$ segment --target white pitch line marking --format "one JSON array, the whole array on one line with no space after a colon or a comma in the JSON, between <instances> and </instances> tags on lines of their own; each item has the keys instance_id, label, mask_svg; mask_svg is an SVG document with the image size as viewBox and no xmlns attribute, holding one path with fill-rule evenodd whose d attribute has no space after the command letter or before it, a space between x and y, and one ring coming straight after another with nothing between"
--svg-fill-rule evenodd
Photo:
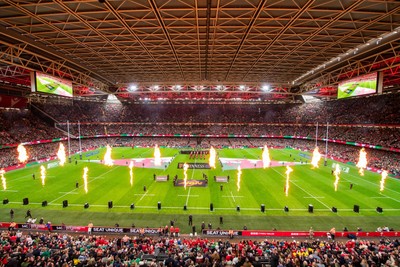
<instances>
[{"instance_id":1,"label":"white pitch line marking","mask_svg":"<svg viewBox=\"0 0 400 267\"><path fill-rule=\"evenodd\" d=\"M234 203L236 203L236 199L234 198L239 198L244 196L234 196L231 190L230 192L230 196L221 196L223 197L227 197L232 198Z\"/></svg>"},{"instance_id":2,"label":"white pitch line marking","mask_svg":"<svg viewBox=\"0 0 400 267\"><path fill-rule=\"evenodd\" d=\"M61 196L55 199L48 203L51 204L55 202L55 201L60 199L69 194L72 192L76 191L79 188L76 188L72 190L65 194L64 194ZM118 168L120 167L118 166L115 168L111 169L108 171L104 173L99 176L98 176L92 180L89 181L89 183L94 181L100 178L106 174L112 171L117 169Z\"/></svg>"},{"instance_id":3,"label":"white pitch line marking","mask_svg":"<svg viewBox=\"0 0 400 267\"><path fill-rule=\"evenodd\" d=\"M311 197L313 198L320 203L326 207L330 210L331 208L327 205L321 201L319 200L314 196L305 190L301 187L299 186L295 183L291 181L291 183L300 189ZM279 172L273 168L271 169L273 170L281 176L285 178L287 178Z\"/></svg>"},{"instance_id":4,"label":"white pitch line marking","mask_svg":"<svg viewBox=\"0 0 400 267\"><path fill-rule=\"evenodd\" d=\"M143 195L150 196L155 196L155 194L148 194L144 193L146 194L133 194L139 196L145 196Z\"/></svg>"},{"instance_id":5,"label":"white pitch line marking","mask_svg":"<svg viewBox=\"0 0 400 267\"><path fill-rule=\"evenodd\" d=\"M189 188L186 200L185 205L187 206L190 195L191 189L191 187L189 187ZM194 174L194 171L193 172Z\"/></svg>"},{"instance_id":6,"label":"white pitch line marking","mask_svg":"<svg viewBox=\"0 0 400 267\"><path fill-rule=\"evenodd\" d=\"M347 175L354 177L354 178L362 180L364 182L366 182L373 185L378 187L380 185L377 183L375 183L363 178L359 176L354 175L350 173ZM390 191L394 193L400 194L400 192L387 188L389 189L385 189L389 191ZM390 178L392 177L387 177ZM394 179L396 179L395 177Z\"/></svg>"},{"instance_id":7,"label":"white pitch line marking","mask_svg":"<svg viewBox=\"0 0 400 267\"><path fill-rule=\"evenodd\" d=\"M384 195L381 196L391 199L392 199L392 200L400 203L400 200L395 199L391 197Z\"/></svg>"},{"instance_id":8,"label":"white pitch line marking","mask_svg":"<svg viewBox=\"0 0 400 267\"><path fill-rule=\"evenodd\" d=\"M146 191L145 194L141 195L143 196L136 202L139 202L147 195L148 191Z\"/></svg>"}]
</instances>

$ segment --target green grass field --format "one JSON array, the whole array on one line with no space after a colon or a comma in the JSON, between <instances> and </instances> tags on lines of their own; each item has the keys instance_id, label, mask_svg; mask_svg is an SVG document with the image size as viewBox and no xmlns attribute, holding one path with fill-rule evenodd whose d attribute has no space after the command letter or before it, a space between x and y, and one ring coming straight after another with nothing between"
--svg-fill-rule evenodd
<instances>
[{"instance_id":1,"label":"green grass field","mask_svg":"<svg viewBox=\"0 0 400 267\"><path fill-rule=\"evenodd\" d=\"M187 222L188 215L193 214L194 223L198 225L203 221L212 223L215 227L219 226L219 216L224 216L224 228L240 229L245 225L250 229L307 230L311 225L317 230L325 230L335 226L338 230L346 226L351 230L361 226L364 230L374 231L379 225L399 228L400 208L400 180L393 178L387 178L384 191L380 192L381 175L367 171L364 176L360 176L356 167L349 164L340 163L341 166L349 167L349 173L341 172L338 190L334 190L335 177L331 173L333 161L328 160L326 167L321 160L319 169L312 169L310 164L295 165L290 176L289 195L285 196L286 167L282 166L266 168L242 169L240 191L237 190L237 170L222 170L218 162L216 169L188 169L188 179L201 179L203 172L209 176L208 187L173 187L172 177L176 175L183 179L183 170L177 168L178 162L208 162L208 158L204 160L189 159L188 155L180 154L178 149L161 148L161 157L171 157L177 155L166 169L149 169L137 167L133 169L133 186L130 185L130 175L128 166L106 166L94 161L103 157L106 149L100 149L98 154L87 157L85 152L81 161L77 155L72 156L72 163L47 169L44 187L40 178L40 164L6 173L7 190L0 190L0 199L9 199L9 204L0 206L1 221L8 221L10 208L15 209L15 221L24 223L24 217L27 209L31 209L33 216L38 218L43 217L55 224L86 225L90 221L99 226L112 226L116 223L126 227L133 223L137 226L157 227L167 224L173 219L183 232L190 232ZM112 159L149 158L153 157L154 148L113 148ZM261 158L262 149L222 149L217 151L220 158L256 159ZM270 150L271 159L275 161L292 161L309 160L300 156L301 151L289 149ZM221 184L213 180L213 176L230 176L230 181L223 184L223 191L219 190ZM88 167L88 194L83 187L83 167ZM153 175L170 175L170 182L157 182L153 180ZM355 204L360 206L360 213L352 212ZM308 204L313 204L314 210L313 214L308 212ZM21 205L24 197L29 198L29 205ZM69 206L65 208L61 207L63 200L68 200ZM266 212L261 213L260 204L265 204ZM108 201L113 201L114 208L108 209ZM383 208L383 213L375 212L378 206ZM41 204L45 199L49 203L45 208ZM330 210L333 206L339 210L336 214ZM162 205L161 211L156 208L159 201ZM214 204L214 211L210 211L210 203ZM289 206L289 212L284 212L284 206ZM83 209L86 202L91 206L87 209ZM131 203L135 203L135 209L130 209ZM77 181L80 188L74 187ZM350 189L350 182L355 186ZM187 210L182 209L187 204ZM240 211L235 210L240 205Z\"/></svg>"}]
</instances>

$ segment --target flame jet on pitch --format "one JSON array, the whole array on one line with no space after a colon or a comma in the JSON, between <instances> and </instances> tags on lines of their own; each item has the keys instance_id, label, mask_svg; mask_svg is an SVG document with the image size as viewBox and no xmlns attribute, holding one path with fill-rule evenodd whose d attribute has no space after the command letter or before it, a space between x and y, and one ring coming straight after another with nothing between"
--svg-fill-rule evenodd
<instances>
[{"instance_id":1,"label":"flame jet on pitch","mask_svg":"<svg viewBox=\"0 0 400 267\"><path fill-rule=\"evenodd\" d=\"M311 161L311 165L316 168L320 167L319 166L318 164L321 158L321 154L319 152L318 146L317 148L316 146L313 152L312 160Z\"/></svg>"},{"instance_id":2,"label":"flame jet on pitch","mask_svg":"<svg viewBox=\"0 0 400 267\"><path fill-rule=\"evenodd\" d=\"M134 165L132 160L129 165L130 182L131 186L133 185L133 172L132 170Z\"/></svg>"},{"instance_id":3,"label":"flame jet on pitch","mask_svg":"<svg viewBox=\"0 0 400 267\"><path fill-rule=\"evenodd\" d=\"M88 167L84 167L83 179L84 181L84 189L87 194L88 192L88 171L89 171Z\"/></svg>"},{"instance_id":4,"label":"flame jet on pitch","mask_svg":"<svg viewBox=\"0 0 400 267\"><path fill-rule=\"evenodd\" d=\"M364 176L364 169L368 168L367 167L367 154L364 148L363 147L360 151L359 155L359 159L357 165L356 165L359 169L359 174L362 176Z\"/></svg>"},{"instance_id":5,"label":"flame jet on pitch","mask_svg":"<svg viewBox=\"0 0 400 267\"><path fill-rule=\"evenodd\" d=\"M187 183L187 172L189 168L189 165L186 163L185 162L183 166L184 172L184 188L186 191Z\"/></svg>"},{"instance_id":6,"label":"flame jet on pitch","mask_svg":"<svg viewBox=\"0 0 400 267\"><path fill-rule=\"evenodd\" d=\"M64 165L66 161L66 154L64 145L61 143L60 142L58 153L57 151L57 156L60 162L60 166L64 166Z\"/></svg>"},{"instance_id":7,"label":"flame jet on pitch","mask_svg":"<svg viewBox=\"0 0 400 267\"><path fill-rule=\"evenodd\" d=\"M104 164L107 166L113 166L113 161L111 157L112 148L107 144L106 148L106 152L104 156Z\"/></svg>"},{"instance_id":8,"label":"flame jet on pitch","mask_svg":"<svg viewBox=\"0 0 400 267\"><path fill-rule=\"evenodd\" d=\"M288 195L289 189L290 173L294 170L291 167L287 166L287 169L285 173L286 174L286 178L285 193L287 197Z\"/></svg>"},{"instance_id":9,"label":"flame jet on pitch","mask_svg":"<svg viewBox=\"0 0 400 267\"><path fill-rule=\"evenodd\" d=\"M388 172L385 170L383 170L381 174L380 189L380 191L383 191L384 189L385 181L388 175Z\"/></svg>"},{"instance_id":10,"label":"flame jet on pitch","mask_svg":"<svg viewBox=\"0 0 400 267\"><path fill-rule=\"evenodd\" d=\"M161 166L161 153L159 148L157 144L156 143L154 150L154 165L157 166Z\"/></svg>"},{"instance_id":11,"label":"flame jet on pitch","mask_svg":"<svg viewBox=\"0 0 400 267\"><path fill-rule=\"evenodd\" d=\"M19 144L17 148L18 154L18 159L20 163L23 163L27 161L28 159L28 157L26 149L23 145L24 144Z\"/></svg>"},{"instance_id":12,"label":"flame jet on pitch","mask_svg":"<svg viewBox=\"0 0 400 267\"><path fill-rule=\"evenodd\" d=\"M338 185L340 179L339 175L341 171L340 170L339 164L336 164L335 171L334 170L335 181L334 183L335 191L337 191Z\"/></svg>"},{"instance_id":13,"label":"flame jet on pitch","mask_svg":"<svg viewBox=\"0 0 400 267\"><path fill-rule=\"evenodd\" d=\"M215 168L216 164L216 153L215 149L211 146L209 153L210 155L209 160L209 164L211 168Z\"/></svg>"},{"instance_id":14,"label":"flame jet on pitch","mask_svg":"<svg viewBox=\"0 0 400 267\"><path fill-rule=\"evenodd\" d=\"M240 189L240 187L241 177L242 173L240 165L239 164L237 171L237 191L241 190Z\"/></svg>"},{"instance_id":15,"label":"flame jet on pitch","mask_svg":"<svg viewBox=\"0 0 400 267\"><path fill-rule=\"evenodd\" d=\"M264 169L270 166L271 161L268 148L267 145L264 145L264 149L262 155L263 167Z\"/></svg>"},{"instance_id":16,"label":"flame jet on pitch","mask_svg":"<svg viewBox=\"0 0 400 267\"><path fill-rule=\"evenodd\" d=\"M42 186L46 185L45 184L46 174L46 168L42 165L41 164L40 169L41 176Z\"/></svg>"},{"instance_id":17,"label":"flame jet on pitch","mask_svg":"<svg viewBox=\"0 0 400 267\"><path fill-rule=\"evenodd\" d=\"M3 169L1 169L0 172L1 181L2 181L3 190L6 190L7 189L6 180L4 174L5 174L5 170Z\"/></svg>"}]
</instances>

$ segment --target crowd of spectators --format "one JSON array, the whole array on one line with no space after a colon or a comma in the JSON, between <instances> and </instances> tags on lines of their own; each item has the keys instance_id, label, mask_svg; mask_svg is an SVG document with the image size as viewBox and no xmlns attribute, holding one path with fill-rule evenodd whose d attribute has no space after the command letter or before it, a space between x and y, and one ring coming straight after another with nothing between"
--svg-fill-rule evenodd
<instances>
[{"instance_id":1,"label":"crowd of spectators","mask_svg":"<svg viewBox=\"0 0 400 267\"><path fill-rule=\"evenodd\" d=\"M19 231L2 231L0 249L1 266L45 266L56 267L79 266L114 266L118 267L129 266L173 267L184 266L211 266L216 267L229 266L258 267L270 265L271 267L296 266L303 267L310 266L343 267L358 266L384 266L393 267L400 266L399 240L382 239L377 241L369 240L289 240L234 240L209 239L205 237L188 238L182 237L154 237L120 236L72 235L64 233L23 233Z\"/></svg>"},{"instance_id":2,"label":"crowd of spectators","mask_svg":"<svg viewBox=\"0 0 400 267\"><path fill-rule=\"evenodd\" d=\"M20 110L14 109L10 110L4 109L0 109L0 145L27 142L35 140L39 140L57 138L62 136L62 133L54 129L53 125L48 125L36 116L29 110Z\"/></svg>"},{"instance_id":3,"label":"crowd of spectators","mask_svg":"<svg viewBox=\"0 0 400 267\"><path fill-rule=\"evenodd\" d=\"M400 100L400 93L386 94L360 98L353 98L344 100L317 102L319 103L287 104L228 104L224 103L216 104L153 104L147 103L139 104L100 102L72 101L65 104L36 104L40 109L56 118L60 122L78 122L138 122L161 123L169 122L192 123L213 123L217 122L224 123L298 123L324 123L328 122L332 124L398 124L399 111L397 105Z\"/></svg>"},{"instance_id":4,"label":"crowd of spectators","mask_svg":"<svg viewBox=\"0 0 400 267\"><path fill-rule=\"evenodd\" d=\"M28 158L29 156L28 162L43 160L52 157L56 156L59 149L60 142L54 142L50 143L42 143L34 145L26 145L24 146L27 152ZM0 149L0 168L3 168L20 164L19 163L18 158L18 152L16 147ZM93 149L104 146L108 143L113 146L114 139L105 140L103 137L98 139L82 139L81 144L82 151ZM68 154L70 150L70 154L78 153L80 150L79 140L72 139L70 143L70 147L69 148L67 142L62 142Z\"/></svg>"},{"instance_id":5,"label":"crowd of spectators","mask_svg":"<svg viewBox=\"0 0 400 267\"><path fill-rule=\"evenodd\" d=\"M188 124L178 123L171 124L171 123L156 124L150 123L103 123L99 124L93 123L88 124L80 124L78 129L78 124L69 124L69 129L71 134L78 136L80 131L81 135L89 136L102 135L115 135L126 134L151 136L159 134L164 135L186 134L199 135L249 135L253 137L264 135L305 137L313 139L315 138L317 130L315 125L297 125L299 124L287 125L253 124L242 123L240 124L219 124L215 123L197 124L192 125ZM342 126L332 125L328 127L328 138L330 139L351 142L356 142L389 147L400 148L400 124L398 128ZM318 138L322 139L326 137L326 125L318 125ZM67 124L64 123L58 126L66 132Z\"/></svg>"},{"instance_id":6,"label":"crowd of spectators","mask_svg":"<svg viewBox=\"0 0 400 267\"><path fill-rule=\"evenodd\" d=\"M320 124L318 139L326 136L325 124L329 123L329 138L337 140L366 143L379 146L400 148L400 126L399 121L400 113L396 106L400 98L400 93L374 96L362 98L314 103L273 105L269 104L178 104L139 104L75 101L64 104L37 104L41 110L57 120L57 124L62 131L67 131L67 119L70 123L70 132L75 135L79 134L77 122L80 121L80 134L87 136L110 134L140 134L144 135L165 134L228 134L257 136L264 135L281 135L315 137L316 133L316 123Z\"/></svg>"},{"instance_id":7,"label":"crowd of spectators","mask_svg":"<svg viewBox=\"0 0 400 267\"><path fill-rule=\"evenodd\" d=\"M152 147L156 145L181 148L238 147L262 147L266 144L270 147L278 148L289 147L310 151L315 147L316 122L320 123L318 138L325 138L325 122L330 122L329 138L391 147L400 148L400 129L398 104L400 100L400 93L355 99L304 104L270 105L207 105L168 104L163 105L143 104L99 103L74 101L67 105L34 104L58 121L57 128L43 121L30 110L0 110L0 145L66 137L66 121L70 120L70 133L76 137L79 133L76 122L80 121L80 134L86 136L116 134L141 134L145 137L123 137L71 139L70 146L63 140L64 145L71 153L95 148L109 144L113 146L131 146ZM330 240L289 241L279 240L210 240L206 238L148 237L117 236L113 237L82 235L76 236L63 233L29 233L2 231L0 243L0 266L47 266L51 267L82 266L151 266L156 267L171 266L261 266L267 262L273 266L400 266L399 240L350 240L346 241ZM367 148L369 166L389 170L395 174L400 175L400 153ZM264 135L309 137L311 140L274 138L204 138L150 137L154 134L229 134L259 136ZM360 147L328 143L328 156L345 162L357 160ZM56 155L60 142L26 145L31 161L45 159ZM16 147L0 149L0 168L18 164ZM319 142L321 153L326 144ZM162 260L157 260L157 255L166 255ZM146 255L155 256L146 259Z\"/></svg>"},{"instance_id":8,"label":"crowd of spectators","mask_svg":"<svg viewBox=\"0 0 400 267\"><path fill-rule=\"evenodd\" d=\"M136 105L109 103L105 102L99 103L79 101L67 102L70 104L41 104L39 109L35 108L35 114L27 110L0 110L0 145L61 137L65 137L68 128L66 123L68 119L70 133L75 136L81 135L88 136L114 134L139 134L143 135L166 134L172 135L177 134L226 134L258 136L262 135L299 136L311 138L316 138L316 122L319 122L318 138L324 138L326 134L325 125L329 122L329 138L351 142L358 142L387 147L400 148L400 135L399 112L396 108L395 102L400 100L400 94L392 94L365 98L317 103L277 105L215 105L188 105L182 104L178 105L168 104L163 105L147 104ZM55 120L52 125L46 124L37 116L40 109Z\"/></svg>"},{"instance_id":9,"label":"crowd of spectators","mask_svg":"<svg viewBox=\"0 0 400 267\"><path fill-rule=\"evenodd\" d=\"M166 138L162 141L158 138L130 138L122 143L139 146L153 146L157 143L172 147L186 146L207 148L211 146L224 147L263 146L266 142L281 147L303 147L307 150L313 149L313 142L304 142L300 138L314 139L318 131L318 139L326 138L326 122L329 121L328 135L329 139L350 142L364 143L389 148L400 148L400 135L399 112L396 105L400 99L400 93L370 97L317 103L272 105L262 104L237 104L233 105L207 104L137 104L98 102L72 101L65 104L32 104L36 107L29 110L0 109L0 145L67 137L68 127L72 137L83 136L132 134L147 137L161 135L240 135L242 138ZM387 168L399 175L399 153L369 149L371 167ZM329 155L343 160L354 161L357 157L358 147L337 145L329 142ZM36 160L54 155L58 144L39 144L28 148L31 160ZM0 149L0 168L17 164L15 148ZM98 141L83 139L83 148L95 147L96 143L112 143L114 139L110 138L105 142L103 137ZM274 136L295 136L292 140L270 138L259 140L246 136L258 137L263 135ZM73 139L70 152L78 151L77 141ZM54 124L49 123L48 118L54 118ZM316 122L320 123L317 131ZM46 113L47 121L43 119ZM70 122L67 127L66 120Z\"/></svg>"}]
</instances>

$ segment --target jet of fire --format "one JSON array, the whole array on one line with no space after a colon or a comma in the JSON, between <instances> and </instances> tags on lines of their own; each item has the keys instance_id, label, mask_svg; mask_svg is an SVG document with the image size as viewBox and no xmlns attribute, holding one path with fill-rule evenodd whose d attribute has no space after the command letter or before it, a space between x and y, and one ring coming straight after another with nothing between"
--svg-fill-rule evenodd
<instances>
[{"instance_id":1,"label":"jet of fire","mask_svg":"<svg viewBox=\"0 0 400 267\"><path fill-rule=\"evenodd\" d=\"M287 166L287 169L285 173L286 173L286 178L285 193L287 197L288 195L289 189L289 185L290 173L294 170L289 166Z\"/></svg>"},{"instance_id":2,"label":"jet of fire","mask_svg":"<svg viewBox=\"0 0 400 267\"><path fill-rule=\"evenodd\" d=\"M58 152L57 153L58 158L60 161L60 165L63 166L64 166L64 165L66 161L66 154L64 145L61 143L60 143Z\"/></svg>"},{"instance_id":3,"label":"jet of fire","mask_svg":"<svg viewBox=\"0 0 400 267\"><path fill-rule=\"evenodd\" d=\"M131 161L129 165L130 173L129 171L130 175L130 183L132 187L133 184L133 170L132 172L133 166L133 161Z\"/></svg>"},{"instance_id":4,"label":"jet of fire","mask_svg":"<svg viewBox=\"0 0 400 267\"><path fill-rule=\"evenodd\" d=\"M359 174L362 176L364 176L364 169L368 168L367 167L367 157L366 159L367 154L364 148L363 147L360 151L359 156L359 160L356 166L359 168Z\"/></svg>"},{"instance_id":5,"label":"jet of fire","mask_svg":"<svg viewBox=\"0 0 400 267\"><path fill-rule=\"evenodd\" d=\"M84 181L84 189L87 194L88 190L88 167L84 167L83 179Z\"/></svg>"},{"instance_id":6,"label":"jet of fire","mask_svg":"<svg viewBox=\"0 0 400 267\"><path fill-rule=\"evenodd\" d=\"M183 166L184 172L184 187L186 191L187 181L187 172L189 168L189 165L186 163L185 162Z\"/></svg>"},{"instance_id":7,"label":"jet of fire","mask_svg":"<svg viewBox=\"0 0 400 267\"><path fill-rule=\"evenodd\" d=\"M216 153L215 149L211 146L209 153L210 153L209 164L211 168L215 168L216 164Z\"/></svg>"},{"instance_id":8,"label":"jet of fire","mask_svg":"<svg viewBox=\"0 0 400 267\"><path fill-rule=\"evenodd\" d=\"M5 170L3 169L1 169L0 172L1 179L3 188L3 190L6 190L7 189L6 180L4 176L5 172Z\"/></svg>"},{"instance_id":9,"label":"jet of fire","mask_svg":"<svg viewBox=\"0 0 400 267\"><path fill-rule=\"evenodd\" d=\"M111 151L112 151L111 147L107 144L106 148L106 152L104 156L104 164L107 166L113 166L113 161L111 157Z\"/></svg>"},{"instance_id":10,"label":"jet of fire","mask_svg":"<svg viewBox=\"0 0 400 267\"><path fill-rule=\"evenodd\" d=\"M264 170L265 168L269 167L271 162L269 152L267 145L265 145L264 148L262 155L263 165Z\"/></svg>"},{"instance_id":11,"label":"jet of fire","mask_svg":"<svg viewBox=\"0 0 400 267\"><path fill-rule=\"evenodd\" d=\"M337 191L339 180L340 179L339 175L341 171L340 172L340 168L339 164L336 164L335 170L334 172L335 178L336 178L334 183L335 191Z\"/></svg>"},{"instance_id":12,"label":"jet of fire","mask_svg":"<svg viewBox=\"0 0 400 267\"><path fill-rule=\"evenodd\" d=\"M159 148L157 144L155 145L154 154L154 165L156 166L160 166L161 164L161 153Z\"/></svg>"},{"instance_id":13,"label":"jet of fire","mask_svg":"<svg viewBox=\"0 0 400 267\"><path fill-rule=\"evenodd\" d=\"M22 163L27 161L28 159L28 157L26 149L22 144L19 144L17 148L18 154L18 160Z\"/></svg>"},{"instance_id":14,"label":"jet of fire","mask_svg":"<svg viewBox=\"0 0 400 267\"><path fill-rule=\"evenodd\" d=\"M240 165L239 164L237 171L238 171L237 174L237 191L241 190L240 189L240 187L241 177L242 173Z\"/></svg>"},{"instance_id":15,"label":"jet of fire","mask_svg":"<svg viewBox=\"0 0 400 267\"><path fill-rule=\"evenodd\" d=\"M382 190L383 192L384 188L385 181L388 175L388 172L385 170L383 170L381 174L380 189L381 192Z\"/></svg>"},{"instance_id":16,"label":"jet of fire","mask_svg":"<svg viewBox=\"0 0 400 267\"><path fill-rule=\"evenodd\" d=\"M46 173L46 169L42 164L40 168L40 169L42 185L44 186L45 184Z\"/></svg>"},{"instance_id":17,"label":"jet of fire","mask_svg":"<svg viewBox=\"0 0 400 267\"><path fill-rule=\"evenodd\" d=\"M321 154L319 152L318 146L317 148L316 146L313 152L313 155L311 163L313 167L317 168L319 167L318 164L321 158Z\"/></svg>"}]
</instances>

